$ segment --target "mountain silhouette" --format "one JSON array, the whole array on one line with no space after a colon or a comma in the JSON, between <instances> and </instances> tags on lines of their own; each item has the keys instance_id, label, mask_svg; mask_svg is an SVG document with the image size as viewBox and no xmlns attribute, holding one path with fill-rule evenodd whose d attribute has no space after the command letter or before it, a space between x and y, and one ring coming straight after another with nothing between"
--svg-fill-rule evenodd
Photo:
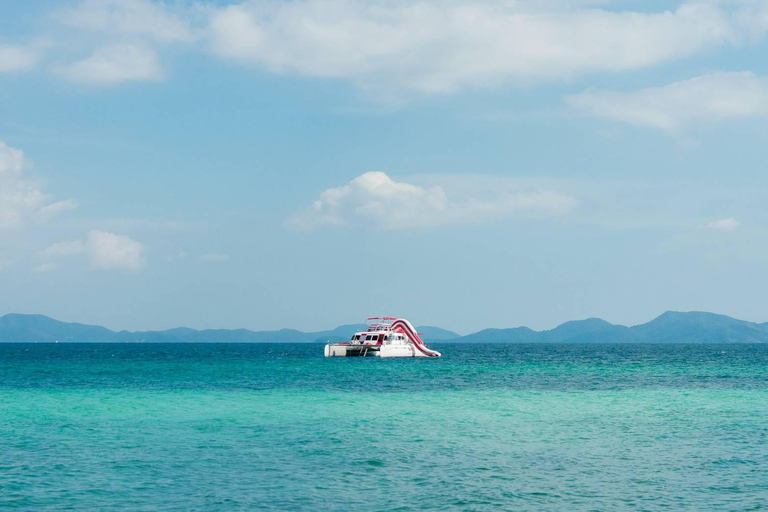
<instances>
[{"instance_id":1,"label":"mountain silhouette","mask_svg":"<svg viewBox=\"0 0 768 512\"><path fill-rule=\"evenodd\" d=\"M708 312L677 312L669 311L647 323L630 327L612 324L604 320L596 318L566 322L551 330L537 331L524 327L501 329L487 329L465 336L438 327L428 326L416 327L426 342L499 343L768 343L768 323L758 324ZM364 324L343 325L327 331L305 332L292 329L269 331L253 331L245 329L216 329L198 330L182 327L159 331L113 331L101 326L62 322L43 315L7 314L0 318L0 342L223 342L246 343L305 343L347 340L354 332L366 329Z\"/></svg>"}]
</instances>

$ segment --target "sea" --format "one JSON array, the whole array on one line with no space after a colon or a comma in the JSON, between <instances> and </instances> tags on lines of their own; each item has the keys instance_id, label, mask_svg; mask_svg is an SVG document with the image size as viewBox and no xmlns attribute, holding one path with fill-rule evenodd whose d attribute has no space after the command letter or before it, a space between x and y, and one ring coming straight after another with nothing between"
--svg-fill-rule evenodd
<instances>
[{"instance_id":1,"label":"sea","mask_svg":"<svg viewBox=\"0 0 768 512\"><path fill-rule=\"evenodd\" d=\"M768 505L768 345L505 345L433 344L444 356L438 359L324 358L322 344L39 344L0 344L0 510L175 510L181 511L278 510L447 510L764 510Z\"/></svg>"}]
</instances>

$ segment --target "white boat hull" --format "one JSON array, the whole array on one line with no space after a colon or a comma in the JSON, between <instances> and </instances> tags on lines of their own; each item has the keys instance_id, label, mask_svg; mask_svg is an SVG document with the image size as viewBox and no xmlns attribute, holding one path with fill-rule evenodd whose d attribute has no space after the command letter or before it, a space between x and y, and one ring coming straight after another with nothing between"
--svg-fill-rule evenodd
<instances>
[{"instance_id":1,"label":"white boat hull","mask_svg":"<svg viewBox=\"0 0 768 512\"><path fill-rule=\"evenodd\" d=\"M428 357L419 351L412 345L408 344L404 345L382 345L376 346L356 345L326 344L324 353L325 357L381 357L385 358L394 357Z\"/></svg>"}]
</instances>

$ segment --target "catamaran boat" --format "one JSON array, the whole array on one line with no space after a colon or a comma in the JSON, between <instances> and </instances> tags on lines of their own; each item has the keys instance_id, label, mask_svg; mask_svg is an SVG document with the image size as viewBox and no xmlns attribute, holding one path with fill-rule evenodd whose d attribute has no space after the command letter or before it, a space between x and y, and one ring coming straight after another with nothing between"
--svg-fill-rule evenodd
<instances>
[{"instance_id":1,"label":"catamaran boat","mask_svg":"<svg viewBox=\"0 0 768 512\"><path fill-rule=\"evenodd\" d=\"M375 357L440 357L441 353L431 349L422 341L412 324L406 319L391 317L372 317L367 319L367 330L355 333L349 342L335 343L328 343L325 347L324 353L325 357L348 357L352 356Z\"/></svg>"}]
</instances>

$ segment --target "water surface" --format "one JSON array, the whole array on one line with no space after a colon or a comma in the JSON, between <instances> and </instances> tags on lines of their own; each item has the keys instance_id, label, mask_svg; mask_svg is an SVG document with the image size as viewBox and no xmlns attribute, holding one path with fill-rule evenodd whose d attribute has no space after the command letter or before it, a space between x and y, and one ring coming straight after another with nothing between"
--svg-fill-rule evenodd
<instances>
[{"instance_id":1,"label":"water surface","mask_svg":"<svg viewBox=\"0 0 768 512\"><path fill-rule=\"evenodd\" d=\"M321 345L155 344L1 344L0 349L0 508L46 510L99 510L121 508L136 510L351 510L561 510L758 509L768 502L768 345L435 345L445 356L440 359L323 358Z\"/></svg>"}]
</instances>

